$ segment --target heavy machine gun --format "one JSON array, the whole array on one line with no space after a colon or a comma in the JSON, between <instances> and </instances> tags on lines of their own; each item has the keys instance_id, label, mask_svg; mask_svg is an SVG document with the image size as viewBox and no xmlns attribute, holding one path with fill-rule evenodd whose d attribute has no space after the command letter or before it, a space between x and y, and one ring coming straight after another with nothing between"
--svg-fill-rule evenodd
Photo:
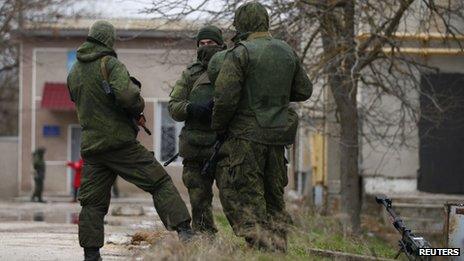
<instances>
[{"instance_id":1,"label":"heavy machine gun","mask_svg":"<svg viewBox=\"0 0 464 261\"><path fill-rule=\"evenodd\" d=\"M424 248L431 248L431 246L426 239L411 232L411 230L406 227L403 221L395 212L392 207L392 200L384 195L380 195L375 198L377 203L383 205L386 209L392 219L392 223L396 230L401 234L401 238L399 241L399 245L400 249L394 259L397 259L401 253L405 253L406 257L410 260L428 261L432 259L427 256L419 256L419 249Z\"/></svg>"}]
</instances>

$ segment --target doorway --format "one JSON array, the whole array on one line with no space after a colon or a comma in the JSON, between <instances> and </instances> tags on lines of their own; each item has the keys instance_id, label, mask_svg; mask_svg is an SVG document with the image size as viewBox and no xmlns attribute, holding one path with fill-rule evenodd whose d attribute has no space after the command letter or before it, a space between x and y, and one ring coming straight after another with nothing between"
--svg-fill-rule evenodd
<instances>
[{"instance_id":1,"label":"doorway","mask_svg":"<svg viewBox=\"0 0 464 261\"><path fill-rule=\"evenodd\" d=\"M449 74L441 73L439 74L426 74L421 77L421 87L420 106L422 115L419 124L419 162L420 166L418 176L418 189L422 191L437 193L458 194L464 194L464 74ZM434 97L433 101L430 97Z\"/></svg>"},{"instance_id":2,"label":"doorway","mask_svg":"<svg viewBox=\"0 0 464 261\"><path fill-rule=\"evenodd\" d=\"M74 124L70 125L69 124L68 135L68 160L71 161L78 161L81 157L80 153L81 139L81 129L80 125ZM68 189L72 194L73 189L74 173L71 168L67 168L68 176L69 177L68 182Z\"/></svg>"}]
</instances>

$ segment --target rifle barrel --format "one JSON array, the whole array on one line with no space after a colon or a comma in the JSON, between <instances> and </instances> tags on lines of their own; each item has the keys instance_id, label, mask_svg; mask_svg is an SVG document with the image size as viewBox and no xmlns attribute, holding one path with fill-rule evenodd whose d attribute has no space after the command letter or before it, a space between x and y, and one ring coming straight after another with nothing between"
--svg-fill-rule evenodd
<instances>
[{"instance_id":1,"label":"rifle barrel","mask_svg":"<svg viewBox=\"0 0 464 261\"><path fill-rule=\"evenodd\" d=\"M178 152L177 154L176 154L166 161L163 165L165 167L169 165L171 163L178 158L179 154Z\"/></svg>"},{"instance_id":2,"label":"rifle barrel","mask_svg":"<svg viewBox=\"0 0 464 261\"><path fill-rule=\"evenodd\" d=\"M151 136L152 134L150 130L144 125L142 125L142 127L147 134Z\"/></svg>"}]
</instances>

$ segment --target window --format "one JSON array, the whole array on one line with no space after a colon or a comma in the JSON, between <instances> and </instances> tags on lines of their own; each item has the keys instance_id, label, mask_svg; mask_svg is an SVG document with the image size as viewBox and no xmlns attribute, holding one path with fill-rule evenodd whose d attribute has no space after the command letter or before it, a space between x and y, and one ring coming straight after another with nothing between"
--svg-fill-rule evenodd
<instances>
[{"instance_id":1,"label":"window","mask_svg":"<svg viewBox=\"0 0 464 261\"><path fill-rule=\"evenodd\" d=\"M291 149L287 150L287 153L292 154L293 168L293 176L294 186L293 188L298 195L303 196L308 196L308 193L312 193L312 176L311 169L312 171L311 158L310 144L309 137L309 132L300 127L296 136L295 144Z\"/></svg>"},{"instance_id":2,"label":"window","mask_svg":"<svg viewBox=\"0 0 464 261\"><path fill-rule=\"evenodd\" d=\"M175 155L178 151L179 135L184 123L180 123L173 120L169 114L168 109L168 102L158 102L158 114L157 121L158 125L157 140L157 157L161 162L165 162ZM179 157L176 162L183 160Z\"/></svg>"},{"instance_id":3,"label":"window","mask_svg":"<svg viewBox=\"0 0 464 261\"><path fill-rule=\"evenodd\" d=\"M67 65L67 71L69 72L71 69L73 65L77 60L76 55L76 51L74 50L70 51L68 51L67 56L67 62L66 67Z\"/></svg>"}]
</instances>

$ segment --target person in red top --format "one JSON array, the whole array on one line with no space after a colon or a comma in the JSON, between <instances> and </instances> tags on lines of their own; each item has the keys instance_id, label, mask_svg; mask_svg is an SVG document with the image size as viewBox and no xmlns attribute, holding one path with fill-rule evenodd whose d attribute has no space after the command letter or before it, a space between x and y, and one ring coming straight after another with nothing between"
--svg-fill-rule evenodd
<instances>
[{"instance_id":1,"label":"person in red top","mask_svg":"<svg viewBox=\"0 0 464 261\"><path fill-rule=\"evenodd\" d=\"M73 201L71 202L77 202L77 198L78 192L80 186L81 180L81 174L84 162L83 163L83 159L79 159L81 160L75 162L69 161L67 164L68 167L72 168L75 172L73 183Z\"/></svg>"}]
</instances>

